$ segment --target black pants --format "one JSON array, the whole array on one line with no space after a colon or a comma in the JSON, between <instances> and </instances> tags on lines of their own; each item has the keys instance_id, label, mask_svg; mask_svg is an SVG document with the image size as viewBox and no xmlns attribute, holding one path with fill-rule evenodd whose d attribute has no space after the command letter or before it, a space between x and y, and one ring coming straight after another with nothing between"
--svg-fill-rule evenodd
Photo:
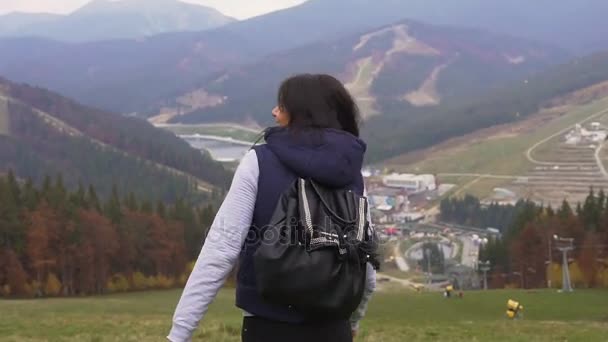
<instances>
[{"instance_id":1,"label":"black pants","mask_svg":"<svg viewBox=\"0 0 608 342\"><path fill-rule=\"evenodd\" d=\"M353 340L350 324L347 320L298 324L293 324L269 320L257 317L245 317L243 322L242 337L242 342L344 342L352 342Z\"/></svg>"}]
</instances>

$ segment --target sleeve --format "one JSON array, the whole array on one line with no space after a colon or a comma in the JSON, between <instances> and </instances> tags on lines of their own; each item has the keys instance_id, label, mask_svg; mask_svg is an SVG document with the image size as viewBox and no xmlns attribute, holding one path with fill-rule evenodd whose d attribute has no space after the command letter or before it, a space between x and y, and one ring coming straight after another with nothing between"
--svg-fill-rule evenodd
<instances>
[{"instance_id":1,"label":"sleeve","mask_svg":"<svg viewBox=\"0 0 608 342\"><path fill-rule=\"evenodd\" d=\"M369 263L367 263L367 272L366 285L362 299L358 307L355 311L351 316L350 321L352 330L358 330L360 321L365 315L367 308L369 302L376 287L376 271L373 266Z\"/></svg>"},{"instance_id":2,"label":"sleeve","mask_svg":"<svg viewBox=\"0 0 608 342\"><path fill-rule=\"evenodd\" d=\"M359 326L359 322L365 315L370 298L371 299L372 295L376 288L376 271L371 263L367 263L366 268L366 285L362 299L358 307L355 311L351 316L350 321L352 330L358 330ZM371 212L369 209L367 218L370 223L370 228L373 232L373 227L371 223ZM364 196L367 196L367 192L364 188Z\"/></svg>"},{"instance_id":3,"label":"sleeve","mask_svg":"<svg viewBox=\"0 0 608 342\"><path fill-rule=\"evenodd\" d=\"M235 265L251 224L257 193L259 170L258 160L255 151L251 150L245 156L236 170L230 189L213 222L204 244L183 292L174 314L172 328L167 338L173 342L190 341L194 331L207 311L209 306L226 280L230 272Z\"/></svg>"}]
</instances>

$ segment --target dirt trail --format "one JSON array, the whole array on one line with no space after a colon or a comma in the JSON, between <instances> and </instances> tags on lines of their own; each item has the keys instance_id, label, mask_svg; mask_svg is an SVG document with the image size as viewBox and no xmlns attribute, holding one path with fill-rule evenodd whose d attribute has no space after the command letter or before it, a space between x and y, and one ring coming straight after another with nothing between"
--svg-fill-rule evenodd
<instances>
[{"instance_id":1,"label":"dirt trail","mask_svg":"<svg viewBox=\"0 0 608 342\"><path fill-rule=\"evenodd\" d=\"M430 75L423 83L420 88L416 90L405 95L403 99L413 105L418 107L427 106L438 105L441 101L440 95L437 89L437 81L442 70L449 66L449 63L445 63L434 68Z\"/></svg>"},{"instance_id":2,"label":"dirt trail","mask_svg":"<svg viewBox=\"0 0 608 342\"><path fill-rule=\"evenodd\" d=\"M555 164L564 165L579 165L580 163L548 161L540 161L534 158L533 155L534 150L545 143L553 139L566 133L576 126L576 123L563 129L539 141L529 148L525 153L526 157L531 163L539 165L557 165ZM582 125L596 118L608 113L608 108L597 112L584 119L577 123L578 124Z\"/></svg>"},{"instance_id":3,"label":"dirt trail","mask_svg":"<svg viewBox=\"0 0 608 342\"><path fill-rule=\"evenodd\" d=\"M379 114L376 108L376 99L371 92L371 87L376 77L395 54L402 53L411 55L428 56L435 56L441 54L438 50L418 40L409 34L407 25L403 24L386 28L361 36L358 43L353 48L354 53L363 48L373 39L386 34L393 34L393 38L392 47L388 50L380 57L365 56L355 62L356 71L353 80L345 85L356 99L361 109L362 115L366 118ZM429 94L433 94L435 90L436 79L441 71L445 66L440 66L431 74L429 82L421 86L422 91ZM433 100L426 98L420 101L428 102ZM440 96L436 95L431 95L432 99Z\"/></svg>"}]
</instances>

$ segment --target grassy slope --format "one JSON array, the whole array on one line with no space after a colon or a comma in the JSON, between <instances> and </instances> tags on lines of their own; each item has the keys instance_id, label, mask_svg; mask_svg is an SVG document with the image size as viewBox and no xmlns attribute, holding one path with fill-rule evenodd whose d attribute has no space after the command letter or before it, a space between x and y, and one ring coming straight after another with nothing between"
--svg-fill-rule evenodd
<instances>
[{"instance_id":1,"label":"grassy slope","mask_svg":"<svg viewBox=\"0 0 608 342\"><path fill-rule=\"evenodd\" d=\"M391 291L376 294L370 306L367 319L363 323L358 341L498 341L601 341L608 337L608 313L605 309L608 305L608 293L604 290L583 290L568 294L559 294L554 291L544 291L532 292L500 290L484 292L466 292L463 299L446 300L438 293L419 293L408 291ZM180 294L179 290L116 295L92 298L15 301L1 301L0 341L162 341L170 327L172 313ZM240 341L240 326L242 315L234 306L234 291L223 289L195 336L195 341ZM525 319L517 321L509 321L504 318L505 302L511 298L519 301L525 306Z\"/></svg>"},{"instance_id":2,"label":"grassy slope","mask_svg":"<svg viewBox=\"0 0 608 342\"><path fill-rule=\"evenodd\" d=\"M472 173L502 175L523 175L530 165L525 156L526 150L537 142L561 130L573 125L602 110L608 108L608 97L591 104L579 107L533 131L522 135L477 141L469 144L464 144L435 152L423 160L409 165L390 164L391 167L401 171L419 173ZM487 179L482 179L462 191L479 195L487 195L492 188L508 182L503 180ZM441 180L445 182L457 181L456 184L465 185L475 179L468 177L448 177Z\"/></svg>"}]
</instances>

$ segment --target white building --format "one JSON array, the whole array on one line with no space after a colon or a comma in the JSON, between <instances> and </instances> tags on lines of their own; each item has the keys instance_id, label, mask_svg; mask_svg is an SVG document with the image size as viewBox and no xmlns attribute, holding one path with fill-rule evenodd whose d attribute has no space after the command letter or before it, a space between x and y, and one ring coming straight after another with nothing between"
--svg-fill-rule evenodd
<instances>
[{"instance_id":1,"label":"white building","mask_svg":"<svg viewBox=\"0 0 608 342\"><path fill-rule=\"evenodd\" d=\"M591 123L591 130L587 130L579 124L575 125L575 129L571 130L565 137L566 143L572 145L586 144L593 143L600 143L604 141L608 135L608 134L605 130L601 130L601 125L597 122Z\"/></svg>"},{"instance_id":2,"label":"white building","mask_svg":"<svg viewBox=\"0 0 608 342\"><path fill-rule=\"evenodd\" d=\"M434 175L427 174L423 175L405 174L393 174L384 176L382 180L384 185L388 187L404 189L410 193L417 193L436 190L436 180Z\"/></svg>"}]
</instances>

